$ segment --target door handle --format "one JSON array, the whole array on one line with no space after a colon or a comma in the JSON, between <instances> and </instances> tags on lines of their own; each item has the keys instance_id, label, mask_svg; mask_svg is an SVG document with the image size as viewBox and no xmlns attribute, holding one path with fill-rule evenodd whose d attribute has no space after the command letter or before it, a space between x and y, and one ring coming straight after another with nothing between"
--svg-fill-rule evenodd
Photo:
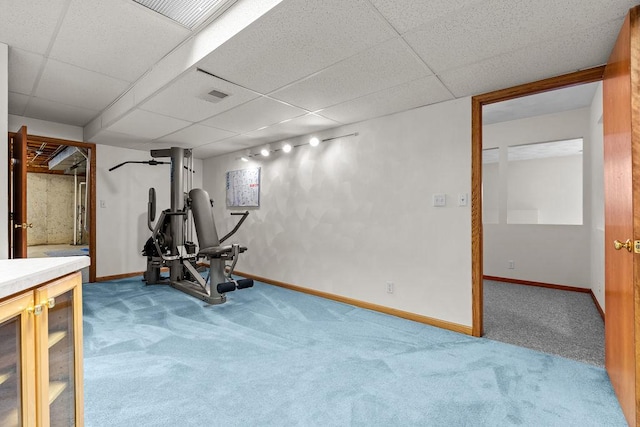
<instances>
[{"instance_id":1,"label":"door handle","mask_svg":"<svg viewBox=\"0 0 640 427\"><path fill-rule=\"evenodd\" d=\"M14 228L18 229L19 228L33 228L33 224L31 223L25 223L27 222L20 224L16 224L15 223Z\"/></svg>"},{"instance_id":2,"label":"door handle","mask_svg":"<svg viewBox=\"0 0 640 427\"><path fill-rule=\"evenodd\" d=\"M618 240L615 240L614 243L614 248L617 250L621 250L622 248L626 248L628 252L632 252L632 241L629 239L627 239L626 242L623 243Z\"/></svg>"}]
</instances>

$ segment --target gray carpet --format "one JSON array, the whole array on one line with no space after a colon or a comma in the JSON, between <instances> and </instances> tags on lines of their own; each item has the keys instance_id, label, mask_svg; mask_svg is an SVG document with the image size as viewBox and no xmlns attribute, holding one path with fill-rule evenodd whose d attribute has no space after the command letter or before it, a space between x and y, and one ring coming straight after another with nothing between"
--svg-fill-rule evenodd
<instances>
[{"instance_id":1,"label":"gray carpet","mask_svg":"<svg viewBox=\"0 0 640 427\"><path fill-rule=\"evenodd\" d=\"M604 366L604 323L590 295L585 293L506 283L484 280L484 337L490 339L524 347L602 367Z\"/></svg>"}]
</instances>

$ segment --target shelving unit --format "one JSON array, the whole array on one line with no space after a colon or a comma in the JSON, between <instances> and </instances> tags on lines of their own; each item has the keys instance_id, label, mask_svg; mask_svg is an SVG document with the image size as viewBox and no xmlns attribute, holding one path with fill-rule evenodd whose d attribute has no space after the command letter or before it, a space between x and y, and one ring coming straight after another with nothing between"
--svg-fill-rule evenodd
<instances>
[{"instance_id":1,"label":"shelving unit","mask_svg":"<svg viewBox=\"0 0 640 427\"><path fill-rule=\"evenodd\" d=\"M38 287L32 287L21 293L0 300L0 341L3 351L0 355L0 427L36 426L40 427L59 426L83 426L82 355L82 313L81 274L77 272L46 283Z\"/></svg>"}]
</instances>

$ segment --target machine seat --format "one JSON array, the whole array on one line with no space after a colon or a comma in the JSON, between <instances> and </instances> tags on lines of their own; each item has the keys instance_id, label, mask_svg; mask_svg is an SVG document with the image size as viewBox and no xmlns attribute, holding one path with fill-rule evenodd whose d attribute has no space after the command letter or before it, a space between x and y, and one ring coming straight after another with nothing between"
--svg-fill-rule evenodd
<instances>
[{"instance_id":1,"label":"machine seat","mask_svg":"<svg viewBox=\"0 0 640 427\"><path fill-rule=\"evenodd\" d=\"M225 258L232 254L233 249L233 245L225 245L221 246L216 246L204 248L200 249L198 255L213 258ZM239 246L239 253L244 253L247 249L247 247Z\"/></svg>"}]
</instances>

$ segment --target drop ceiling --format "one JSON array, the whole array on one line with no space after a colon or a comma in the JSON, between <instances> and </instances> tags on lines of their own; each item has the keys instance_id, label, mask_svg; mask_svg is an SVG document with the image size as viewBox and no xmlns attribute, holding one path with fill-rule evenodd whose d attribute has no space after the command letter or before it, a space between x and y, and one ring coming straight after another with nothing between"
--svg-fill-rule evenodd
<instances>
[{"instance_id":1,"label":"drop ceiling","mask_svg":"<svg viewBox=\"0 0 640 427\"><path fill-rule=\"evenodd\" d=\"M84 127L85 141L144 150L175 145L194 149L194 156L205 158L444 101L469 96L605 64L626 13L638 0L544 0L533 2L498 0L434 0L421 2L413 0L231 0L218 12L189 29L131 0L31 0L27 2L0 0L4 19L0 31L0 42L9 45L9 114ZM214 90L229 95L221 99L207 95Z\"/></svg>"}]
</instances>

